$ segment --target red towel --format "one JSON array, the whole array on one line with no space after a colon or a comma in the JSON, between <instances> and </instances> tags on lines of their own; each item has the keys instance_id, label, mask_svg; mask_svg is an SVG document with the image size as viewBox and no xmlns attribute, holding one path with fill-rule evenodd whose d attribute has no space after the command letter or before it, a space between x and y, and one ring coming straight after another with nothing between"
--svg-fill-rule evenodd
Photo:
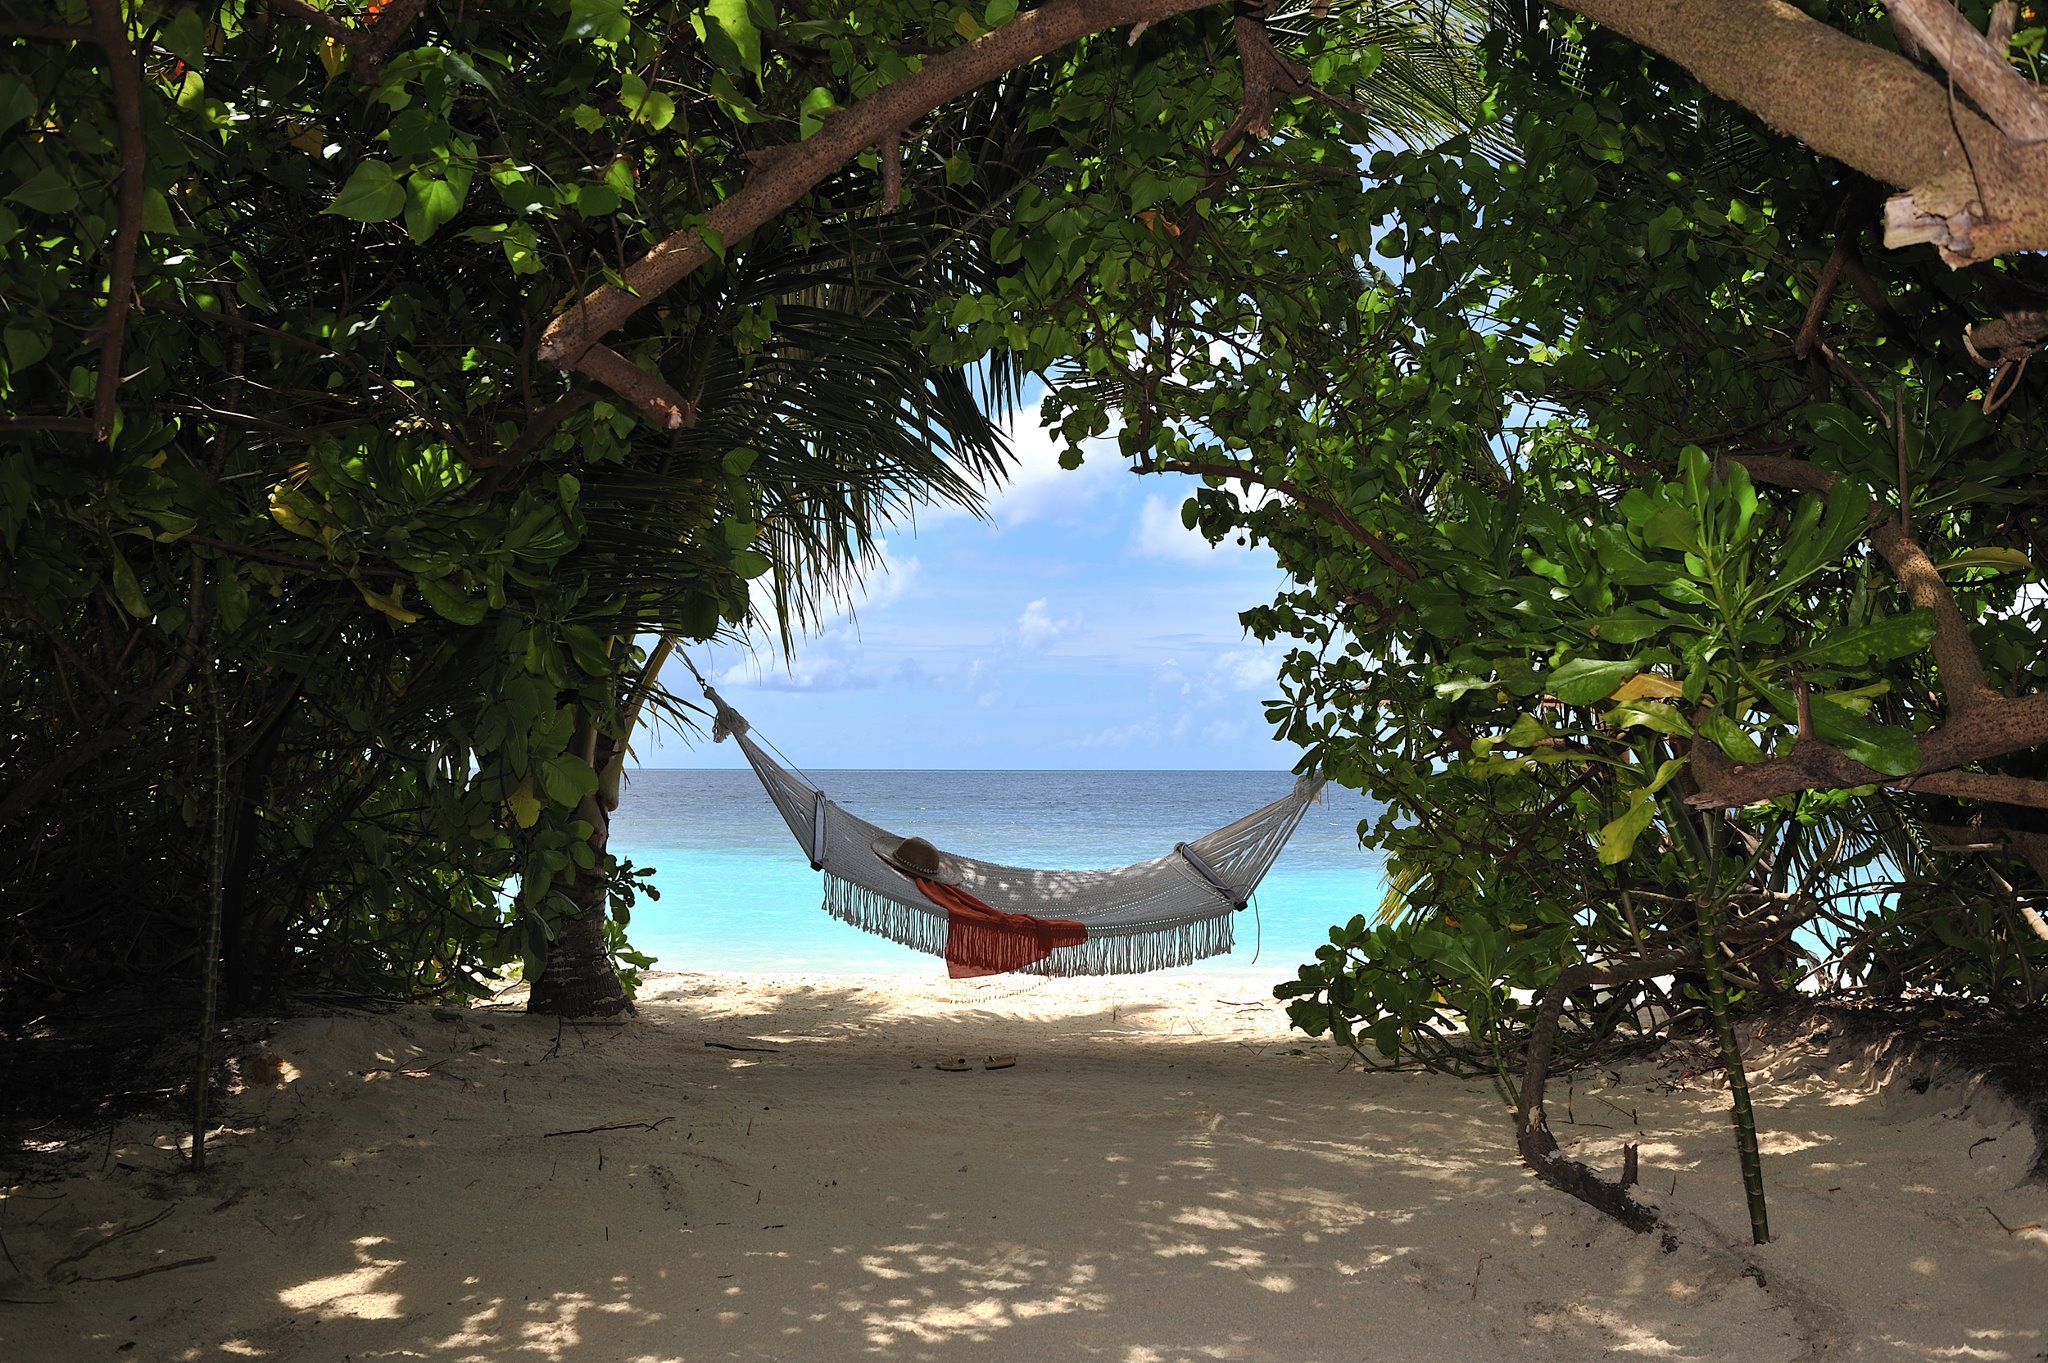
<instances>
[{"instance_id":1,"label":"red towel","mask_svg":"<svg viewBox=\"0 0 2048 1363\"><path fill-rule=\"evenodd\" d=\"M914 881L926 898L947 911L948 930L945 954L951 979L977 977L1014 971L1045 959L1056 948L1081 944L1087 937L1086 925L1072 920L1042 918L998 911L958 887L918 877Z\"/></svg>"}]
</instances>

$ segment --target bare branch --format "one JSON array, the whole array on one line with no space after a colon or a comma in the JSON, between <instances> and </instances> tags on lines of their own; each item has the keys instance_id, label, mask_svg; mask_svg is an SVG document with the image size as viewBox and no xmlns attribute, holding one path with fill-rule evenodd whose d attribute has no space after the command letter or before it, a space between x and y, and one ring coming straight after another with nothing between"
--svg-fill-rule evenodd
<instances>
[{"instance_id":1,"label":"bare branch","mask_svg":"<svg viewBox=\"0 0 2048 1363\"><path fill-rule=\"evenodd\" d=\"M2048 139L2048 106L2043 105L2034 86L2009 65L2002 50L1970 26L1950 0L1883 0L1895 24L1955 80L1956 84L2008 137L2024 143Z\"/></svg>"}]
</instances>

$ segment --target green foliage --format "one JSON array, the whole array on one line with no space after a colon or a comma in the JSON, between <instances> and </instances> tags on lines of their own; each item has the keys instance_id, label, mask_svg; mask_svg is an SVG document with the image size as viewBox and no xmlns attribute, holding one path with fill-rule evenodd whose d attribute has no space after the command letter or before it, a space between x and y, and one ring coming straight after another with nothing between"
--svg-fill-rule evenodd
<instances>
[{"instance_id":1,"label":"green foliage","mask_svg":"<svg viewBox=\"0 0 2048 1363\"><path fill-rule=\"evenodd\" d=\"M752 154L790 134L762 124L761 108L793 110L821 76L855 91L905 69L896 47L937 22L925 6L815 22L771 61L760 36L779 22L772 6L557 2L427 9L367 81L338 46L285 11L140 1L125 10L142 80L144 216L114 437L99 444L76 429L92 409L123 153L103 56L94 45L10 37L0 47L1 402L14 422L0 456L0 677L6 682L1 815L19 876L0 930L0 979L58 993L189 961L214 778L231 786L225 971L236 1007L311 983L422 995L469 992L512 961L538 973L565 920L610 907L612 951L631 970L622 922L646 875L605 852L604 772L640 714L681 714L648 670L647 642L751 627L764 600L783 629L801 629L864 566L889 520L935 498L970 503L1005 455L988 408L1013 382L1003 356L934 364L925 341L934 302L991 277L979 208L1029 168L989 118L933 123L907 152L911 207L878 219L871 173L854 167L669 297L620 342L635 361L665 367L698 406L694 427L658 435L601 391L575 391L532 359L532 343L557 309L742 182ZM199 739L217 714L228 732L228 771L217 774ZM83 0L61 0L52 21L86 23Z\"/></svg>"},{"instance_id":2,"label":"green foliage","mask_svg":"<svg viewBox=\"0 0 2048 1363\"><path fill-rule=\"evenodd\" d=\"M1996 314L2002 289L2040 286L2031 261L1955 276L1926 253L1885 253L1876 240L1878 192L1751 123L1642 50L1567 20L1519 29L1499 17L1476 67L1480 126L1360 154L1329 109L1298 106L1221 181L1199 163L1225 107L1167 61L1138 76L1177 117L1070 144L1052 158L1063 192L1019 201L1020 231L995 237L1023 266L1000 299L964 298L954 319L1061 371L1048 411L1073 442L1116 425L1139 468L1202 472L1183 518L1207 535L1269 544L1292 579L1278 599L1243 616L1255 636L1295 641L1268 717L1315 765L1381 802L1363 836L1389 854L1398 887L1386 923L1347 925L1283 991L1297 1024L1398 1057L1494 1072L1521 1041L1528 999L1575 966L1697 951L1696 905L1724 892L1703 882L1695 847L1718 819L1759 852L1728 899L1725 972L1735 1007L1812 984L1864 988L1892 978L2022 1003L2048 983L2036 968L1963 966L1919 901L1959 905L1989 892L1982 860L1906 852L1899 830L1933 823L2025 831L2033 815L1872 788L1782 796L1723 816L1698 809L1698 752L1753 766L1813 743L1895 776L1917 768L1925 736L1946 720L1930 612L1909 602L1871 542L1872 525L1903 513L1943 570L1996 687L2011 695L2041 688L2043 500L2029 460L2044 430L2025 385L1993 416L1981 410L1986 375L1951 340L1959 320ZM1683 969L1571 994L1566 1046L1604 1044L1700 1015ZM2041 954L2006 912L1975 918L2009 963ZM1746 460L1792 462L1827 482L1825 496L1753 477ZM1904 924L1914 946L1889 976L1870 953ZM1817 304L1814 282L1839 249L1841 285ZM1797 340L1813 306L1822 346ZM2004 768L2040 776L2035 753ZM2003 869L2039 881L2006 851Z\"/></svg>"}]
</instances>

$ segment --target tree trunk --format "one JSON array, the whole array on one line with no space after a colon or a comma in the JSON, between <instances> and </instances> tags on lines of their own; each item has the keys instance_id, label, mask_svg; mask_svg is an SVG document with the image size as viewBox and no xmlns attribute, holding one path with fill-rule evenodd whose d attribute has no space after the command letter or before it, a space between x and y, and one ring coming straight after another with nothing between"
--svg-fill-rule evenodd
<instances>
[{"instance_id":1,"label":"tree trunk","mask_svg":"<svg viewBox=\"0 0 2048 1363\"><path fill-rule=\"evenodd\" d=\"M529 1012L566 1017L609 1017L634 1010L614 969L607 950L607 911L603 881L586 873L568 893L579 906L579 913L561 924L541 976L531 984Z\"/></svg>"},{"instance_id":2,"label":"tree trunk","mask_svg":"<svg viewBox=\"0 0 2048 1363\"><path fill-rule=\"evenodd\" d=\"M1770 1237L1757 1134L1744 1063L1733 1021L1726 982L1722 971L1715 908L1700 898L1695 904L1708 1002L1731 1095L1731 1115L1754 1244L1768 1244Z\"/></svg>"},{"instance_id":3,"label":"tree trunk","mask_svg":"<svg viewBox=\"0 0 2048 1363\"><path fill-rule=\"evenodd\" d=\"M603 868L607 855L610 815L606 802L594 796L585 799L578 815L591 824L590 847L595 855L593 871L579 872L565 893L578 906L576 914L561 924L540 977L532 982L528 1007L530 1012L565 1017L612 1017L634 1009L616 972L607 949L608 908ZM586 758L599 773L608 767L611 745L599 742L593 734L585 748Z\"/></svg>"}]
</instances>

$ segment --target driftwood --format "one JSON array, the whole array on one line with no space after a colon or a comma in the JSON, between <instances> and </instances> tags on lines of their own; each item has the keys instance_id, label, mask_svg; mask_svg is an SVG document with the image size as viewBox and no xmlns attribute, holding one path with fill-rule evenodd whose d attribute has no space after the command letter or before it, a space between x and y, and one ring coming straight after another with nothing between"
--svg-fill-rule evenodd
<instances>
[{"instance_id":1,"label":"driftwood","mask_svg":"<svg viewBox=\"0 0 2048 1363\"><path fill-rule=\"evenodd\" d=\"M75 1281L99 1283L119 1283L181 1268L215 1262L217 1257L209 1254L151 1266L123 1274L81 1278Z\"/></svg>"},{"instance_id":2,"label":"driftwood","mask_svg":"<svg viewBox=\"0 0 2048 1363\"><path fill-rule=\"evenodd\" d=\"M1558 1027L1568 995L1575 990L1594 986L1613 985L1669 973L1694 959L1691 953L1674 953L1640 960L1575 966L1564 971L1542 995L1528 1045L1516 1116L1517 1147L1525 1163L1542 1181L1608 1215L1639 1234L1660 1232L1666 1253L1677 1248L1677 1235L1654 1207L1637 1200L1632 1190L1637 1173L1632 1159L1621 1180L1608 1180L1589 1166L1565 1154L1549 1128L1543 1100Z\"/></svg>"},{"instance_id":3,"label":"driftwood","mask_svg":"<svg viewBox=\"0 0 2048 1363\"><path fill-rule=\"evenodd\" d=\"M58 1260L50 1266L45 1275L47 1281L56 1281L59 1270L82 1260L101 1249L126 1237L152 1227L170 1215L176 1208L172 1206L143 1221L107 1234L83 1248Z\"/></svg>"},{"instance_id":4,"label":"driftwood","mask_svg":"<svg viewBox=\"0 0 2048 1363\"><path fill-rule=\"evenodd\" d=\"M664 1123L675 1119L672 1115L658 1118L651 1121L631 1121L611 1123L583 1128L546 1132L542 1138L547 1138L583 1134L590 1134L621 1130L654 1130Z\"/></svg>"}]
</instances>

